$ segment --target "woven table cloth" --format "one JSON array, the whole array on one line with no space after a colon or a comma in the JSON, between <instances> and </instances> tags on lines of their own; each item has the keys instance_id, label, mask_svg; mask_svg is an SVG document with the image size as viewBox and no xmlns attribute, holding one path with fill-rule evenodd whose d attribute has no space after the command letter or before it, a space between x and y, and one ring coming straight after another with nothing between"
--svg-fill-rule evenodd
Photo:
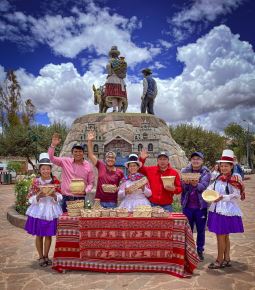
<instances>
[{"instance_id":1,"label":"woven table cloth","mask_svg":"<svg viewBox=\"0 0 255 290\"><path fill-rule=\"evenodd\" d=\"M166 218L139 218L127 217L123 218L119 217L104 217L96 218L70 217L67 215L63 215L59 218L53 262L53 269L61 272L64 270L80 270L106 272L158 272L171 274L178 277L189 277L197 266L199 260L197 255L196 248L191 230L187 219L183 214L177 213L172 213Z\"/></svg>"}]
</instances>

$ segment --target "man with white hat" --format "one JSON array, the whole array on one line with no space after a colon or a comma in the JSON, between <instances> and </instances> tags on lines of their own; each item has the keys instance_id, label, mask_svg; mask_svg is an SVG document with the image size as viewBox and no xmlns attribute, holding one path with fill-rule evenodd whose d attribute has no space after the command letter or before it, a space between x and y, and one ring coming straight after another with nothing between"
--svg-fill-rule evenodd
<instances>
[{"instance_id":1,"label":"man with white hat","mask_svg":"<svg viewBox=\"0 0 255 290\"><path fill-rule=\"evenodd\" d=\"M143 165L139 171L147 177L149 181L152 193L152 195L149 199L152 206L159 206L170 212L172 211L172 206L173 198L174 194L180 194L182 190L181 187L180 177L178 172L170 166L169 160L169 156L168 152L164 151L159 152L157 159L157 166L144 166L146 160L149 155L145 149L142 149L139 160L141 161ZM175 176L174 185L172 186L164 186L161 177L165 176Z\"/></svg>"},{"instance_id":2,"label":"man with white hat","mask_svg":"<svg viewBox=\"0 0 255 290\"><path fill-rule=\"evenodd\" d=\"M88 161L84 160L84 145L77 143L73 144L71 151L72 153L72 157L58 157L54 156L55 147L59 145L61 141L59 135L55 133L52 138L52 141L48 151L49 156L52 163L62 168L62 176L61 191L63 195L63 199L62 208L63 212L67 212L66 202L72 200L80 200L85 199L85 194L91 191L94 185L94 176L93 169L91 165ZM70 189L70 186L72 179L83 179L86 186L85 190L79 194L73 194Z\"/></svg>"},{"instance_id":3,"label":"man with white hat","mask_svg":"<svg viewBox=\"0 0 255 290\"><path fill-rule=\"evenodd\" d=\"M115 166L116 159L116 155L113 151L108 151L105 155L105 162L98 160L93 151L93 141L95 138L95 131L90 131L87 136L88 144L87 142L88 148L88 156L92 163L98 170L98 177L96 193L95 199L96 198L100 199L100 203L102 207L109 208L113 208L117 207L118 189L120 182L124 176L123 172ZM106 184L116 185L116 192L105 192L102 186Z\"/></svg>"}]
</instances>

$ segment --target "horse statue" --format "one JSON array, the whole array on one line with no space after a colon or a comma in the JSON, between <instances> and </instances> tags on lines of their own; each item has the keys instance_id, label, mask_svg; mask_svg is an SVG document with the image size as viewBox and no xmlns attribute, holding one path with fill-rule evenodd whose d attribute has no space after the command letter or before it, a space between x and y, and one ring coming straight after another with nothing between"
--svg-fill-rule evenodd
<instances>
[{"instance_id":1,"label":"horse statue","mask_svg":"<svg viewBox=\"0 0 255 290\"><path fill-rule=\"evenodd\" d=\"M92 88L94 93L94 103L95 105L99 105L99 113L106 113L108 109L112 107L112 102L110 97L105 97L104 90L105 92L105 90L104 86L100 86L99 88L96 88L94 84L93 84ZM123 99L121 108L121 112L126 112L128 105L127 100L125 99Z\"/></svg>"}]
</instances>

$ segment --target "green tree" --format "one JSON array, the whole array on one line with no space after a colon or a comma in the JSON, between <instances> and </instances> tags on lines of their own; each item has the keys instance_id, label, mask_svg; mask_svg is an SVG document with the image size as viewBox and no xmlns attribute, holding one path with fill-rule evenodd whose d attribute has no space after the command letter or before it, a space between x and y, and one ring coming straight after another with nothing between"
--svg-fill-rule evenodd
<instances>
[{"instance_id":1,"label":"green tree","mask_svg":"<svg viewBox=\"0 0 255 290\"><path fill-rule=\"evenodd\" d=\"M249 132L240 125L236 123L230 123L224 130L225 134L229 139L229 147L234 151L236 156L239 161L243 159L247 154L247 149L249 152L249 158L248 163L252 168L253 161L253 157L254 153L251 146L250 146L253 141L254 143L254 136L252 132Z\"/></svg>"},{"instance_id":2,"label":"green tree","mask_svg":"<svg viewBox=\"0 0 255 290\"><path fill-rule=\"evenodd\" d=\"M211 166L220 158L222 151L226 146L226 138L218 134L218 133L206 130L199 126L195 126L187 124L181 124L175 127L170 127L170 131L174 139L182 148L185 152L186 156L189 157L193 151L200 151L204 153L205 157L205 161L206 165Z\"/></svg>"},{"instance_id":3,"label":"green tree","mask_svg":"<svg viewBox=\"0 0 255 290\"><path fill-rule=\"evenodd\" d=\"M13 170L17 173L20 173L22 168L22 164L20 162L16 161L11 161L9 162L8 162L7 166L7 170Z\"/></svg>"},{"instance_id":4,"label":"green tree","mask_svg":"<svg viewBox=\"0 0 255 290\"><path fill-rule=\"evenodd\" d=\"M25 126L7 127L4 133L0 138L0 155L9 156L18 156L25 157L30 165L34 168L34 171L36 171L35 165L32 160L33 159L37 160L39 153L43 152L47 152L49 146L51 142L51 138L54 132L60 133L62 140L65 140L68 130L65 124L57 123L52 124L54 125L47 126L39 125L29 126ZM60 152L61 148L58 148L57 154Z\"/></svg>"},{"instance_id":5,"label":"green tree","mask_svg":"<svg viewBox=\"0 0 255 290\"><path fill-rule=\"evenodd\" d=\"M61 123L55 123L50 126L34 125L33 123L36 109L30 98L23 102L21 96L21 89L14 71L10 70L6 73L6 78L0 88L0 124L2 127L2 134L0 134L0 155L11 156L18 156L25 157L35 170L35 166L32 161L33 158L37 160L39 153L47 151L49 145L51 141L51 137L55 131L61 134L63 140L65 140L68 131L66 125Z\"/></svg>"}]
</instances>

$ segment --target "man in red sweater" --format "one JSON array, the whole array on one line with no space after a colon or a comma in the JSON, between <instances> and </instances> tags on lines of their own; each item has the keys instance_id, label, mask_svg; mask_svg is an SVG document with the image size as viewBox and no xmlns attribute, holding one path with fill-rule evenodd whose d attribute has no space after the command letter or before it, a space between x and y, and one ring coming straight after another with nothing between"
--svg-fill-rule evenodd
<instances>
[{"instance_id":1,"label":"man in red sweater","mask_svg":"<svg viewBox=\"0 0 255 290\"><path fill-rule=\"evenodd\" d=\"M140 156L140 160L143 165L139 171L147 177L149 181L152 192L152 196L149 199L152 206L159 206L172 213L172 209L173 195L176 194L180 194L182 190L180 178L179 173L170 166L168 153L164 151L160 152L157 157L157 166L144 166L146 159L149 155L145 149L142 149ZM163 176L175 176L174 186L170 187L164 187L161 177Z\"/></svg>"}]
</instances>

